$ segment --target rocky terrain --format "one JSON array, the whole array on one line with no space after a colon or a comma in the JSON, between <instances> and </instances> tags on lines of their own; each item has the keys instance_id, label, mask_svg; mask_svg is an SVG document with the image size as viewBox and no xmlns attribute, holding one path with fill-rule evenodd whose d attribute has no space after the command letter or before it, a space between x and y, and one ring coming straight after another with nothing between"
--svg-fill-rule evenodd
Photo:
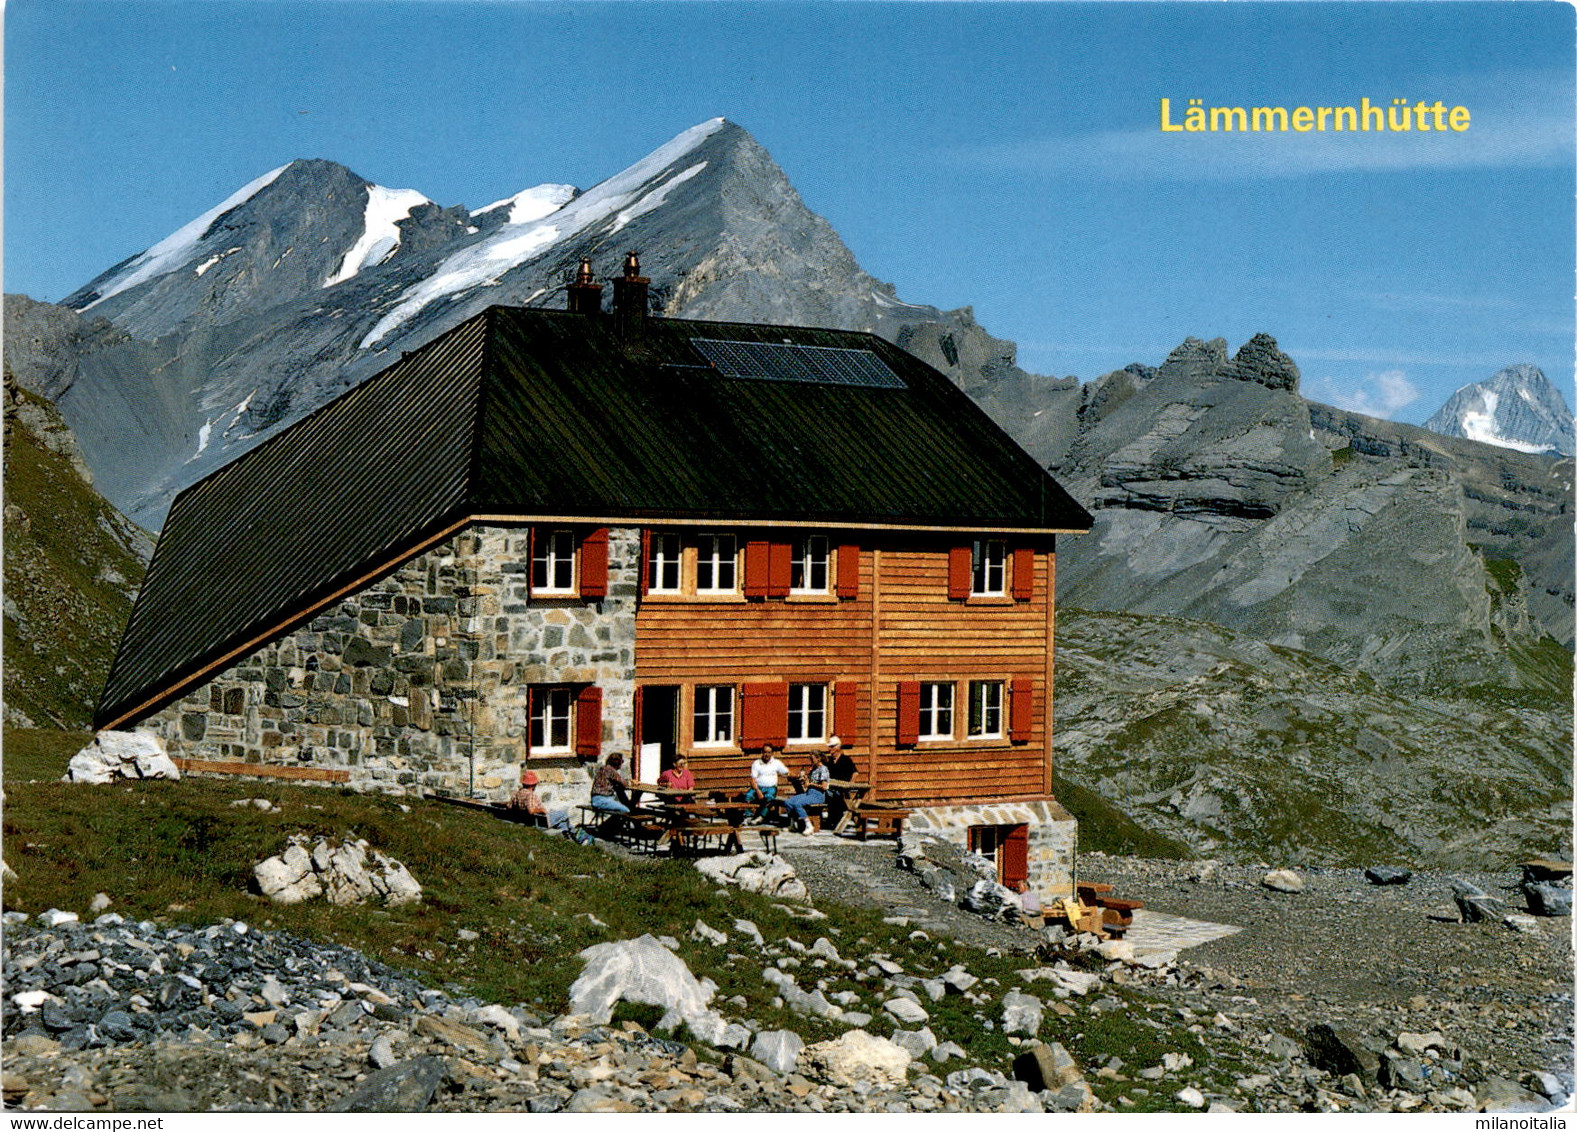
<instances>
[{"instance_id":1,"label":"rocky terrain","mask_svg":"<svg viewBox=\"0 0 1577 1132\"><path fill-rule=\"evenodd\" d=\"M1570 854L1572 813L1570 701L1559 692L1564 654L1549 645L1549 692L1399 691L1349 667L1202 622L1125 613L1099 613L1062 608L1057 623L1056 773L1102 795L1140 824L1183 842L1199 854L1241 861L1277 859L1299 864L1354 865L1382 858L1421 867L1486 867L1511 864L1533 854Z\"/></svg>"},{"instance_id":2,"label":"rocky terrain","mask_svg":"<svg viewBox=\"0 0 1577 1132\"><path fill-rule=\"evenodd\" d=\"M1458 683L1522 684L1526 680L1508 647L1549 637L1569 648L1572 638L1572 465L1329 409L1299 397L1297 366L1261 334L1229 356L1225 342L1188 339L1157 369L1135 366L1049 398L1031 427L1014 415L1002 420L1096 517L1090 535L1067 538L1059 548L1059 600L1067 606L1180 616L1210 622L1412 686Z\"/></svg>"},{"instance_id":3,"label":"rocky terrain","mask_svg":"<svg viewBox=\"0 0 1577 1132\"><path fill-rule=\"evenodd\" d=\"M74 435L48 401L20 388L8 376L5 385L4 695L6 723L23 726L87 727L152 548L152 539L98 495Z\"/></svg>"},{"instance_id":4,"label":"rocky terrain","mask_svg":"<svg viewBox=\"0 0 1577 1132\"><path fill-rule=\"evenodd\" d=\"M717 928L698 921L688 939L617 941L590 948L568 1012L496 1004L429 987L354 952L230 921L198 929L104 914L85 924L70 913L6 914L3 1090L9 1107L75 1111L1025 1111L1159 1108L1180 1111L1541 1111L1563 1102L1572 1090L1570 921L1545 919L1516 932L1498 922L1456 924L1445 878L1432 875L1378 888L1355 870L1311 870L1294 893L1266 889L1263 869L1087 856L1082 878L1107 880L1155 909L1234 924L1243 930L1186 952L1134 955L1132 945L1103 945L1100 952L967 915L898 873L890 846L802 844L790 852L813 895L880 901L895 895L940 934L950 927L1022 963L1013 983L972 975L966 949L910 968L805 931L770 939L745 920ZM724 949L849 1026L842 1038L807 1047L792 1031L767 1031L747 1019L730 1023L709 1043L654 1034L660 1007L642 1021L596 1016L596 1001L638 994L643 976L619 957L657 951L643 963L679 964L696 949ZM931 1033L926 1008L941 999L967 1001L986 1031L1001 1027L1018 1053L1005 1065L973 1065L964 1049ZM1135 1028L1131 1042L1079 1064L1059 1042L1036 1042L1046 1017L1073 1018L1119 1015ZM845 971L864 991L838 993L842 1009L800 986ZM1510 874L1472 878L1499 896L1511 892ZM872 870L884 884L850 888L850 876Z\"/></svg>"}]
</instances>

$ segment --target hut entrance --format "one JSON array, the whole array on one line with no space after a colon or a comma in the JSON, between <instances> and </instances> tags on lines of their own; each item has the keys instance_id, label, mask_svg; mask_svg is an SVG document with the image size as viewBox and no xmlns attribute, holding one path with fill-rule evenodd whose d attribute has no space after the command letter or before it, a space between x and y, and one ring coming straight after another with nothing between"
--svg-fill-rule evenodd
<instances>
[{"instance_id":1,"label":"hut entrance","mask_svg":"<svg viewBox=\"0 0 1577 1132\"><path fill-rule=\"evenodd\" d=\"M655 782L660 771L672 765L677 747L679 687L651 685L637 688L636 781Z\"/></svg>"}]
</instances>

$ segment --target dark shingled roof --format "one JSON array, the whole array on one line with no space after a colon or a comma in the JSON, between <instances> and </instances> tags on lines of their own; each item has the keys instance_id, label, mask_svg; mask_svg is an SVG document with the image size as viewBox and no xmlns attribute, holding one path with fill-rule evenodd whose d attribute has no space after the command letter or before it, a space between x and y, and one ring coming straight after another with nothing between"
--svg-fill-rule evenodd
<instances>
[{"instance_id":1,"label":"dark shingled roof","mask_svg":"<svg viewBox=\"0 0 1577 1132\"><path fill-rule=\"evenodd\" d=\"M99 727L140 710L183 680L468 515L584 517L590 520L771 521L949 529L1087 531L1091 518L1060 486L942 374L874 335L821 329L649 319L638 334L622 338L612 317L495 307L456 327L182 492L170 511L96 714ZM870 351L902 387L731 377L711 367L693 338Z\"/></svg>"}]
</instances>

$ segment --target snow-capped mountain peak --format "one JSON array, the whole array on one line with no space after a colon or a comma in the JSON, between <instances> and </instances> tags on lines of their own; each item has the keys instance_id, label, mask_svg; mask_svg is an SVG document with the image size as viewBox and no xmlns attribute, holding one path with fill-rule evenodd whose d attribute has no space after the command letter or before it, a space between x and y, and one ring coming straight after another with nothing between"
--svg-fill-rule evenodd
<instances>
[{"instance_id":1,"label":"snow-capped mountain peak","mask_svg":"<svg viewBox=\"0 0 1577 1132\"><path fill-rule=\"evenodd\" d=\"M243 204L276 180L288 167L288 163L262 175L241 188L214 207L206 211L99 280L97 297L79 309L88 310L109 298L137 285L183 267L200 253L202 239L215 220Z\"/></svg>"},{"instance_id":2,"label":"snow-capped mountain peak","mask_svg":"<svg viewBox=\"0 0 1577 1132\"><path fill-rule=\"evenodd\" d=\"M1442 435L1460 437L1522 452L1573 455L1577 448L1573 416L1561 393L1552 385L1538 367L1520 363L1501 370L1488 380L1461 387L1423 426Z\"/></svg>"},{"instance_id":3,"label":"snow-capped mountain peak","mask_svg":"<svg viewBox=\"0 0 1577 1132\"><path fill-rule=\"evenodd\" d=\"M572 200L578 191L573 185L546 183L526 189L517 194L492 203L470 213L473 219L506 207L509 211L503 223L512 225L532 222L543 218Z\"/></svg>"}]
</instances>

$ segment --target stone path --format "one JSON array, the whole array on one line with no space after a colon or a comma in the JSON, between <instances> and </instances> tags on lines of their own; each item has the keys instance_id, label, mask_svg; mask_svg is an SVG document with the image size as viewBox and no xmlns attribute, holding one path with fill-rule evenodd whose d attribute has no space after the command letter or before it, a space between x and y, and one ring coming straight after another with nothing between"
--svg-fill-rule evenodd
<instances>
[{"instance_id":1,"label":"stone path","mask_svg":"<svg viewBox=\"0 0 1577 1132\"><path fill-rule=\"evenodd\" d=\"M1186 918L1182 916L1138 908L1133 914L1133 922L1123 938L1133 944L1135 955L1141 955L1184 949L1232 935L1242 930L1238 926Z\"/></svg>"}]
</instances>

